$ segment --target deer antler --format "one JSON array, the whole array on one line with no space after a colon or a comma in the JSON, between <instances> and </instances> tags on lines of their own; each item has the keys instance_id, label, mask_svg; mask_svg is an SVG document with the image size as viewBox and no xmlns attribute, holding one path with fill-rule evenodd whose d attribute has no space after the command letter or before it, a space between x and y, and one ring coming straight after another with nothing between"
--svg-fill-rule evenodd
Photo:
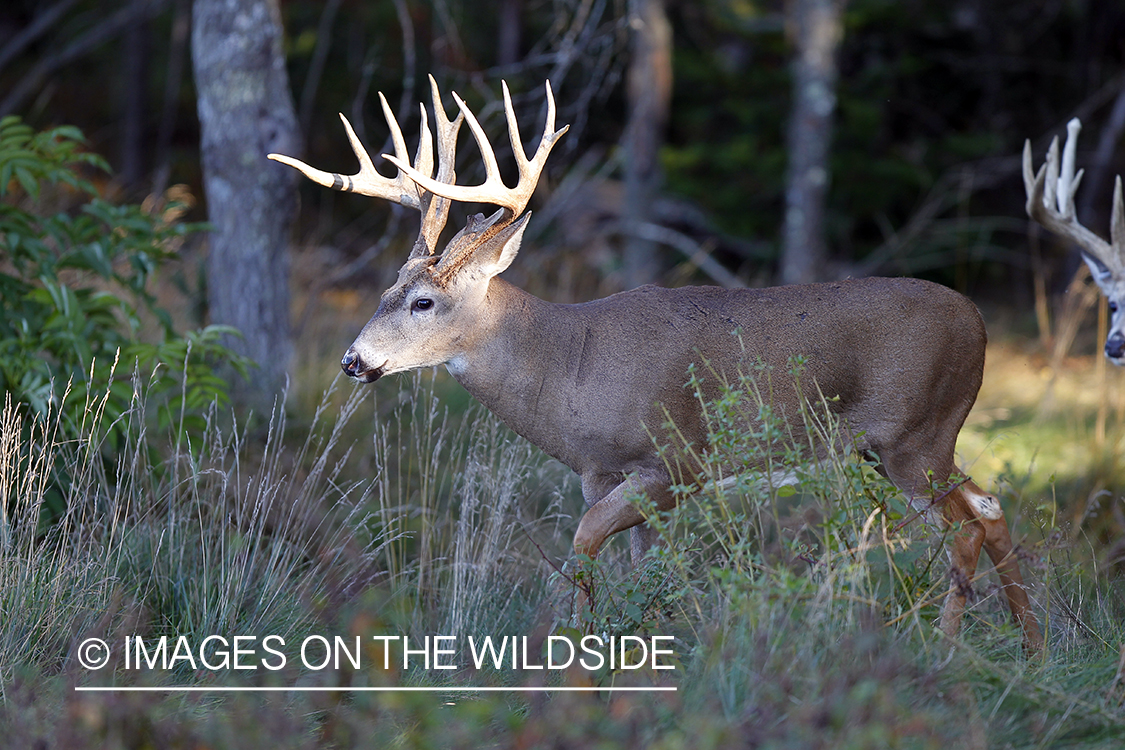
<instances>
[{"instance_id":1,"label":"deer antler","mask_svg":"<svg viewBox=\"0 0 1125 750\"><path fill-rule=\"evenodd\" d=\"M456 140L465 115L461 113L451 122L442 104L439 90L435 79L429 74L432 103L435 115L438 149L438 169L435 182L442 184L455 182ZM422 226L419 237L410 255L410 259L434 254L439 236L445 225L451 205L447 198L419 187L421 195ZM429 143L430 137L424 105L422 108L421 129L425 136L423 140ZM397 179L402 180L404 176L400 169ZM431 171L427 168L421 171L428 175Z\"/></svg>"},{"instance_id":2,"label":"deer antler","mask_svg":"<svg viewBox=\"0 0 1125 750\"><path fill-rule=\"evenodd\" d=\"M1027 197L1026 211L1031 218L1056 234L1074 242L1088 255L1108 270L1125 271L1125 202L1123 198L1121 177L1117 176L1114 193L1111 226L1111 244L1077 222L1075 213L1074 198L1085 171L1080 170L1075 175L1075 155L1081 122L1075 117L1067 125L1068 133L1060 167L1057 136L1053 139L1044 165L1034 174L1032 170L1032 154L1030 140L1026 141L1023 153L1023 175Z\"/></svg>"},{"instance_id":3,"label":"deer antler","mask_svg":"<svg viewBox=\"0 0 1125 750\"><path fill-rule=\"evenodd\" d=\"M334 189L388 200L411 208L420 209L420 203L417 184L412 180L407 180L401 172L393 179L385 178L377 172L366 150L362 145L346 117L340 114L353 150L360 164L360 171L353 175L324 172L294 158L274 153L268 154L267 158L293 167L318 184ZM406 147L400 128L384 96L380 91L379 98L391 131L396 153L406 160ZM417 169L432 172L432 144L427 125L422 126L427 137L421 139L415 161Z\"/></svg>"},{"instance_id":4,"label":"deer antler","mask_svg":"<svg viewBox=\"0 0 1125 750\"><path fill-rule=\"evenodd\" d=\"M340 114L353 150L360 164L360 171L353 175L325 172L288 156L271 153L266 157L297 169L314 182L333 189L384 199L420 211L423 215L419 236L411 253L411 258L420 257L423 253L434 254L437 240L447 220L450 203L445 198L433 195L412 176L404 175L401 169L393 180L379 174L346 117ZM437 181L453 181L456 140L464 116L460 114L450 122L441 104L436 82L431 75L430 80L438 134L439 163ZM419 143L411 173L424 174L431 183L434 164L433 143L425 106L421 104L421 119ZM379 97L399 161L407 162L407 151L401 129L381 91Z\"/></svg>"},{"instance_id":5,"label":"deer antler","mask_svg":"<svg viewBox=\"0 0 1125 750\"><path fill-rule=\"evenodd\" d=\"M454 273L485 239L495 236L522 214L534 190L553 145L568 130L567 125L555 132L555 106L550 83L546 84L548 108L544 132L533 158L529 160L523 147L509 91L505 82L503 89L510 138L519 170L519 180L516 188L508 188L501 178L495 154L480 124L461 98L453 94L461 112L450 121L441 102L436 80L429 76L438 140L438 173L433 177L434 159L433 141L424 104L421 109L420 139L413 167L408 164L405 141L400 128L384 96L380 93L379 98L392 135L395 156L382 155L399 169L393 180L378 173L347 119L340 115L360 167L359 172L351 176L321 171L291 157L269 153L269 158L297 169L318 184L335 189L384 199L419 210L423 216L419 233L409 257L410 261L435 254L437 242L447 220L451 201L492 203L503 209L489 220L472 220L443 254L438 266L445 276ZM461 123L467 119L480 149L486 169L486 181L478 186L459 186L455 184L456 141Z\"/></svg>"},{"instance_id":6,"label":"deer antler","mask_svg":"<svg viewBox=\"0 0 1125 750\"><path fill-rule=\"evenodd\" d=\"M509 220L521 214L528 204L554 143L569 129L565 126L555 132L555 105L549 80L546 84L548 108L544 132L534 156L529 160L523 147L507 83L502 84L510 140L519 170L519 179L516 188L508 188L502 180L494 151L478 121L461 98L455 92L453 95L476 140L484 162L486 177L485 182L477 186L461 186L432 179L428 174L410 167L396 148L396 156L383 155L423 189L453 201L486 203L502 207L507 211Z\"/></svg>"}]
</instances>

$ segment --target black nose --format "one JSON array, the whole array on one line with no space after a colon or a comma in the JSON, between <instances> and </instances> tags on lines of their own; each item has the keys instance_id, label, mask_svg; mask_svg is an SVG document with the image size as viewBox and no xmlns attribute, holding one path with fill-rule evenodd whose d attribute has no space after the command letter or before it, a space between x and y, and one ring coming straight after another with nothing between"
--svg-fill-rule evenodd
<instances>
[{"instance_id":1,"label":"black nose","mask_svg":"<svg viewBox=\"0 0 1125 750\"><path fill-rule=\"evenodd\" d=\"M1105 353L1108 358L1113 359L1120 359L1125 353L1125 336L1121 333L1115 333L1107 339L1105 346Z\"/></svg>"},{"instance_id":2,"label":"black nose","mask_svg":"<svg viewBox=\"0 0 1125 750\"><path fill-rule=\"evenodd\" d=\"M358 355L353 349L349 349L345 354L341 361L341 367L345 374L353 377L357 374L359 367L359 360Z\"/></svg>"}]
</instances>

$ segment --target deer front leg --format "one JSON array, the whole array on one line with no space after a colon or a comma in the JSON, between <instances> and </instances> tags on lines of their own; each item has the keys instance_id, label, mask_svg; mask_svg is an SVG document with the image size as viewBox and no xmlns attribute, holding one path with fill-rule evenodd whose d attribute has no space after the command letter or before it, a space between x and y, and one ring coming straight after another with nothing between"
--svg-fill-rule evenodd
<instances>
[{"instance_id":1,"label":"deer front leg","mask_svg":"<svg viewBox=\"0 0 1125 750\"><path fill-rule=\"evenodd\" d=\"M643 523L645 519L631 499L639 494L645 494L653 501L657 510L669 510L675 502L669 487L670 479L664 471L641 471L630 475L599 500L591 505L582 518L575 536L574 547L576 554L595 557L607 538L623 530L631 529ZM643 542L647 534L641 534L640 538Z\"/></svg>"},{"instance_id":2,"label":"deer front leg","mask_svg":"<svg viewBox=\"0 0 1125 750\"><path fill-rule=\"evenodd\" d=\"M592 508L609 495L622 483L620 475L608 475L587 474L582 477L582 490L584 499L588 507ZM659 534L646 522L642 522L629 528L631 559L635 568L640 564L647 550L659 542ZM661 481L668 482L667 478L654 477L652 484L659 485Z\"/></svg>"},{"instance_id":3,"label":"deer front leg","mask_svg":"<svg viewBox=\"0 0 1125 750\"><path fill-rule=\"evenodd\" d=\"M575 555L585 555L594 558L611 535L630 528L634 532L631 536L631 553L634 564L638 563L646 551L655 541L655 532L644 523L644 517L631 499L640 494L646 494L654 503L657 510L669 510L675 502L670 489L670 478L662 471L642 471L633 474L615 486L604 497L592 503L581 519L574 541ZM579 596L580 609L590 607L593 594L591 585L580 587ZM598 480L583 478L583 490L589 503L590 495L586 490L595 491Z\"/></svg>"}]
</instances>

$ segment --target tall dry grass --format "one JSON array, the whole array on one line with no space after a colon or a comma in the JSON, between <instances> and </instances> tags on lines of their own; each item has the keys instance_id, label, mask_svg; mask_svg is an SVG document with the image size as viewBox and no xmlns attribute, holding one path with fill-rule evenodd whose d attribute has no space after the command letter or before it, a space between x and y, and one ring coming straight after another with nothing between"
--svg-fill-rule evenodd
<instances>
[{"instance_id":1,"label":"tall dry grass","mask_svg":"<svg viewBox=\"0 0 1125 750\"><path fill-rule=\"evenodd\" d=\"M635 571L612 548L599 563L596 609L586 621L554 606L567 584L554 570L565 561L581 504L575 478L475 407L462 414L446 411L442 380L425 373L372 388L330 388L313 417L295 426L280 402L262 428L212 412L202 433L149 434L142 379L134 378L134 407L114 424L91 402L81 440L63 443L54 424L7 407L0 417L0 490L3 494L0 658L1 714L17 738L57 746L127 746L122 736L173 737L222 748L260 741L260 727L290 727L284 747L364 747L375 737L407 745L493 745L580 746L610 738L616 746L712 747L747 746L860 747L1111 746L1125 735L1124 600L1118 584L1093 570L1085 552L1027 545L1025 566L1049 637L1043 658L1026 660L988 571L982 568L965 631L955 647L933 627L946 585L943 546L863 457L817 449L840 444L840 427L818 399L792 424L772 417L759 373L749 373L706 409L712 448L676 444L674 424L655 436L673 466L690 450L699 472L680 474L677 509L650 517L666 541ZM75 667L71 646L89 633L118 639L129 633L189 635L330 632L385 628L404 635L531 635L535 632L675 635L676 671L659 675L594 674L601 685L662 679L680 688L674 698L573 696L343 697L188 701L156 697L145 703L73 694L68 685L92 678ZM284 684L502 684L540 678L539 674L385 673L367 668L345 673L283 673ZM97 679L204 685L244 675L126 674L117 663ZM62 466L71 478L62 519L48 527L39 518L54 484L50 467ZM44 720L43 702L92 723L57 725ZM127 437L116 452L107 450L110 430Z\"/></svg>"}]
</instances>

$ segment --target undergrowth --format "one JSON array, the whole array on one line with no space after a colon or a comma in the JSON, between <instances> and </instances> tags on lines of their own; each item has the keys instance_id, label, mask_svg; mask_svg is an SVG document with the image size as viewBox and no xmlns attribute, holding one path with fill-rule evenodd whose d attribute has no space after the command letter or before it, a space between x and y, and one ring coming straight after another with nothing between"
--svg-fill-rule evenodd
<instances>
[{"instance_id":1,"label":"undergrowth","mask_svg":"<svg viewBox=\"0 0 1125 750\"><path fill-rule=\"evenodd\" d=\"M0 608L5 626L0 633L1 744L24 747L692 747L1119 747L1125 736L1125 615L1119 581L1091 563L1096 554L1060 543L1048 520L1041 519L1042 537L1023 542L1021 558L1049 644L1042 656L1024 657L989 570L982 567L962 636L952 643L934 628L947 584L942 536L926 526L866 459L838 451L841 427L820 398L789 423L771 414L762 373L750 373L705 407L711 448L677 444L671 423L657 437L677 475L678 508L648 517L664 540L635 571L612 546L594 566L595 610L585 617L573 607L568 548L581 509L576 479L477 408L459 416L444 412L428 374L326 396L307 434L294 435L279 402L263 446L211 410L201 440L173 430L159 458L147 445L144 377L134 376L132 405L119 419L137 420L115 471L94 460L111 425L94 398L80 439L61 439L55 421L9 402L0 421ZM256 636L283 634L288 662L279 670L196 669L185 659L166 670L126 668L119 654L102 670L83 669L77 645L94 636L119 645L126 636ZM551 637L671 637L671 669L520 670L490 663L474 669L464 641L489 635L525 638L531 662L541 662ZM385 661L374 637L455 637L454 670L404 668L399 656ZM309 635L363 640L361 667L299 668L296 647ZM459 686L591 685L676 687L675 693L463 693ZM49 478L41 467L61 459L74 477L63 520L47 527L37 522ZM239 693L85 693L73 688L92 685L131 687L316 687L327 692ZM352 688L435 685L448 693L370 693Z\"/></svg>"}]
</instances>

